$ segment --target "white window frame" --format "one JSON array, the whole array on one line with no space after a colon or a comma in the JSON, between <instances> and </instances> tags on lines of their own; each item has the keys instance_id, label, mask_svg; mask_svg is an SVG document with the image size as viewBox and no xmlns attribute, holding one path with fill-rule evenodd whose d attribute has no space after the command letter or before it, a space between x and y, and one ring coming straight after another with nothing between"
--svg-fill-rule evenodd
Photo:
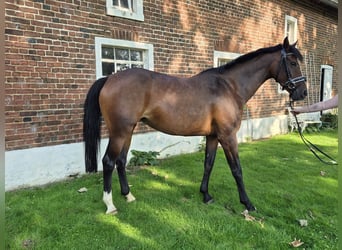
<instances>
[{"instance_id":1,"label":"white window frame","mask_svg":"<svg viewBox=\"0 0 342 250\"><path fill-rule=\"evenodd\" d=\"M219 59L226 59L233 60L242 55L238 53L227 52L221 51L214 51L214 67L218 67L218 63Z\"/></svg>"},{"instance_id":2,"label":"white window frame","mask_svg":"<svg viewBox=\"0 0 342 250\"><path fill-rule=\"evenodd\" d=\"M144 21L143 6L143 0L133 0L133 4L131 7L131 0L128 0L129 6L129 8L123 8L118 6L114 6L112 0L106 0L106 14L111 16L115 16L140 21Z\"/></svg>"},{"instance_id":3,"label":"white window frame","mask_svg":"<svg viewBox=\"0 0 342 250\"><path fill-rule=\"evenodd\" d=\"M297 19L291 16L287 15L285 15L285 28L284 33L286 38L288 35L290 44L292 44L297 41L297 39L298 23ZM289 24L293 25L293 30L292 34L289 35L288 33L288 29L287 28Z\"/></svg>"},{"instance_id":4,"label":"white window frame","mask_svg":"<svg viewBox=\"0 0 342 250\"><path fill-rule=\"evenodd\" d=\"M287 15L285 15L285 19L284 36L285 38L287 36L289 39L289 43L292 44L296 42L297 41L297 37L298 23L297 19L291 16ZM283 90L281 85L279 83L278 85L278 94L286 94L288 93L285 89ZM287 28L289 23L293 25L293 33L289 36ZM292 40L291 38L292 36Z\"/></svg>"},{"instance_id":5,"label":"white window frame","mask_svg":"<svg viewBox=\"0 0 342 250\"><path fill-rule=\"evenodd\" d=\"M95 47L96 69L96 77L97 79L103 77L102 72L102 46L110 46L118 48L135 49L143 50L143 68L151 70L154 70L153 47L153 45L144 43L130 41L117 39L113 39L100 37L95 37Z\"/></svg>"}]
</instances>

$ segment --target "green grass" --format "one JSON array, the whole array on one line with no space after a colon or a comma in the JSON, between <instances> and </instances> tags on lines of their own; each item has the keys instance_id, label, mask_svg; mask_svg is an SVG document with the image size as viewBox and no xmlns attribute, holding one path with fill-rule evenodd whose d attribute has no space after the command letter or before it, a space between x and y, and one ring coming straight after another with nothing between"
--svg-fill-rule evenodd
<instances>
[{"instance_id":1,"label":"green grass","mask_svg":"<svg viewBox=\"0 0 342 250\"><path fill-rule=\"evenodd\" d=\"M288 134L269 139L240 145L239 150L247 192L258 211L252 213L257 221L246 221L240 213L245 209L239 202L237 188L226 163L222 150L219 149L209 187L210 193L214 196L215 202L209 205L203 204L199 188L203 172L203 152L173 157L163 160L159 165L138 170L132 168L127 175L137 202L127 203L120 193L116 173L113 179L113 193L114 203L119 210L118 214L114 216L105 215L105 206L102 202L102 174L85 175L79 178L42 187L15 191L6 193L6 249L238 249L293 249L288 244L296 238L304 242L300 249L337 249L337 166L324 165L314 158L301 142L297 134ZM308 138L332 155L337 157L337 129L306 134ZM306 219L309 225L301 228L298 219ZM86 187L89 192L83 193L76 192L82 187ZM321 176L320 171L324 171L325 175Z\"/></svg>"}]
</instances>

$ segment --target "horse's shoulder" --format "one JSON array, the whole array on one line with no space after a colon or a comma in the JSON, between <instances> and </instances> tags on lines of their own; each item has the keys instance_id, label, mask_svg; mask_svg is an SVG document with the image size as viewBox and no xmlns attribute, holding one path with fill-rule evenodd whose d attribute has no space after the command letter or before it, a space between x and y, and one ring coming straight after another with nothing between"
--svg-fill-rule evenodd
<instances>
[{"instance_id":1,"label":"horse's shoulder","mask_svg":"<svg viewBox=\"0 0 342 250\"><path fill-rule=\"evenodd\" d=\"M215 95L220 95L220 96L228 92L231 92L233 89L230 82L219 75L214 75L210 77L209 81L207 81L207 86L210 92Z\"/></svg>"}]
</instances>

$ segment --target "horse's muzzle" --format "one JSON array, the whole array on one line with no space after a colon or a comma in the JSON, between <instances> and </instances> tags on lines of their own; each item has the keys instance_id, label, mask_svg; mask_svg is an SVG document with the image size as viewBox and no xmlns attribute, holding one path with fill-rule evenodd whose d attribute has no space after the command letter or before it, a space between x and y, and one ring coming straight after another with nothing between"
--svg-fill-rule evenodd
<instances>
[{"instance_id":1,"label":"horse's muzzle","mask_svg":"<svg viewBox=\"0 0 342 250\"><path fill-rule=\"evenodd\" d=\"M302 76L300 77L298 77L291 79L285 84L286 86L289 90L291 99L295 101L298 100L303 100L307 95L307 88L305 82L306 84L306 77Z\"/></svg>"},{"instance_id":2,"label":"horse's muzzle","mask_svg":"<svg viewBox=\"0 0 342 250\"><path fill-rule=\"evenodd\" d=\"M292 91L291 92L290 96L292 100L297 101L299 101L305 99L308 93L307 92L306 86L305 86L305 82L303 82L303 86L305 87L302 88L299 87Z\"/></svg>"}]
</instances>

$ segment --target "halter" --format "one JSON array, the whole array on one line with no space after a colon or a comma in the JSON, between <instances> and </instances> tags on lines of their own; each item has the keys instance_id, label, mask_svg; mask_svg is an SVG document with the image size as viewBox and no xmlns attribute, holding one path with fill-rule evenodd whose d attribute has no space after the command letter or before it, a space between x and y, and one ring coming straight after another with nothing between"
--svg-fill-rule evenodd
<instances>
[{"instance_id":1,"label":"halter","mask_svg":"<svg viewBox=\"0 0 342 250\"><path fill-rule=\"evenodd\" d=\"M292 75L288 67L286 59L288 55L293 55L293 53L286 53L285 49L283 48L282 47L281 54L281 58L280 63L277 74L276 79L278 82L278 78L281 68L281 67L283 63L285 67L285 71L287 75L288 80L282 85L282 90L286 89L292 92L298 87L299 83L307 81L305 76L301 76L293 78L292 79Z\"/></svg>"}]
</instances>

